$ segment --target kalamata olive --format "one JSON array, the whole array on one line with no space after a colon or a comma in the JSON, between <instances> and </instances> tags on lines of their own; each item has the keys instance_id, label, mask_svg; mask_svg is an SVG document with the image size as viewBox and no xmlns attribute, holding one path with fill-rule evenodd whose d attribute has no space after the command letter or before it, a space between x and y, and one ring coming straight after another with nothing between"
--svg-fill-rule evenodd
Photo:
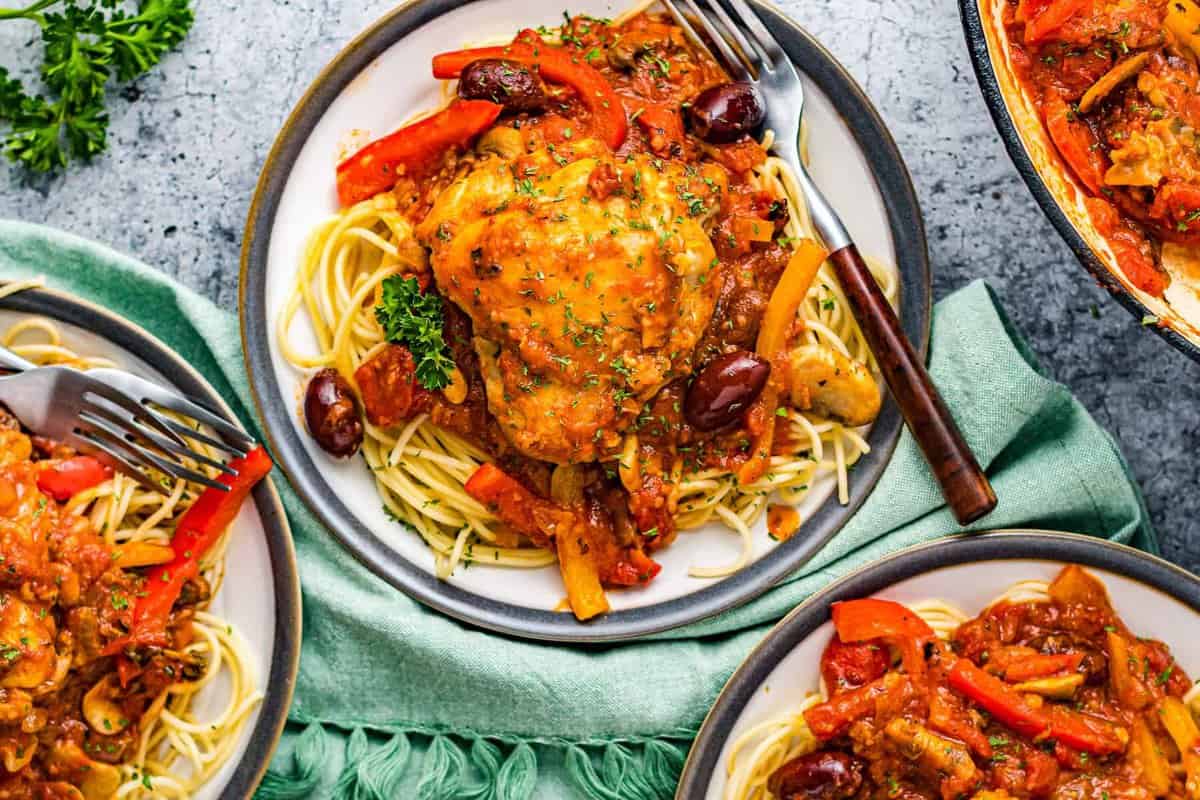
<instances>
[{"instance_id":1,"label":"kalamata olive","mask_svg":"<svg viewBox=\"0 0 1200 800\"><path fill-rule=\"evenodd\" d=\"M764 101L754 85L746 82L733 82L710 87L695 98L688 111L693 132L706 142L717 144L733 142L748 134L752 134L764 121L766 113Z\"/></svg>"},{"instance_id":2,"label":"kalamata olive","mask_svg":"<svg viewBox=\"0 0 1200 800\"><path fill-rule=\"evenodd\" d=\"M859 760L845 753L834 751L817 751L787 762L774 772L768 782L768 789L778 800L843 800L856 794L863 783L863 766Z\"/></svg>"},{"instance_id":3,"label":"kalamata olive","mask_svg":"<svg viewBox=\"0 0 1200 800\"><path fill-rule=\"evenodd\" d=\"M770 372L770 363L749 351L739 350L720 356L708 364L695 379L689 388L684 401L684 415L689 424L700 431L713 431L736 421L762 392Z\"/></svg>"},{"instance_id":4,"label":"kalamata olive","mask_svg":"<svg viewBox=\"0 0 1200 800\"><path fill-rule=\"evenodd\" d=\"M486 100L502 105L509 113L536 112L545 108L547 98L544 85L540 77L529 67L518 62L502 59L479 59L468 64L462 71L458 86L458 96L467 99Z\"/></svg>"},{"instance_id":5,"label":"kalamata olive","mask_svg":"<svg viewBox=\"0 0 1200 800\"><path fill-rule=\"evenodd\" d=\"M334 369L326 368L315 374L308 384L304 406L306 423L310 433L323 450L336 457L349 457L357 451L362 442L364 429L360 416L357 398L348 382Z\"/></svg>"}]
</instances>

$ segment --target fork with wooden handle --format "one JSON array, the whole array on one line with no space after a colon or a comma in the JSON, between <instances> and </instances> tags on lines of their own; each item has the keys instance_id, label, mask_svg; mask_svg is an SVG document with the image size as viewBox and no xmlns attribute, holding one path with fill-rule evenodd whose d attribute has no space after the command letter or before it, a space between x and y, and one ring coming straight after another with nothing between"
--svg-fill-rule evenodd
<instances>
[{"instance_id":1,"label":"fork with wooden handle","mask_svg":"<svg viewBox=\"0 0 1200 800\"><path fill-rule=\"evenodd\" d=\"M735 79L755 86L765 106L765 126L776 134L773 151L793 168L815 229L823 241L852 310L888 386L960 525L983 518L997 505L994 492L888 302L842 222L809 175L800 155L799 142L805 93L795 65L745 0L710 0L705 11L696 0L662 0L674 18L697 45L709 51ZM707 39L698 33L696 24L707 34Z\"/></svg>"}]
</instances>

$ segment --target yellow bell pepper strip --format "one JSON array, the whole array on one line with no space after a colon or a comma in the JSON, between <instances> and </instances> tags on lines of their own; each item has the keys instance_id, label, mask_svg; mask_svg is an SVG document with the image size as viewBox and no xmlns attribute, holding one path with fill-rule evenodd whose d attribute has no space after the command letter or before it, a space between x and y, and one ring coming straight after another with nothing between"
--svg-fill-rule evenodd
<instances>
[{"instance_id":1,"label":"yellow bell pepper strip","mask_svg":"<svg viewBox=\"0 0 1200 800\"><path fill-rule=\"evenodd\" d=\"M500 115L503 106L483 100L456 100L443 110L368 144L340 163L337 168L337 185L339 201L344 208L392 188L400 176L434 160L450 147L465 147L475 137L490 127Z\"/></svg>"},{"instance_id":2,"label":"yellow bell pepper strip","mask_svg":"<svg viewBox=\"0 0 1200 800\"><path fill-rule=\"evenodd\" d=\"M1147 51L1132 56L1120 62L1111 68L1090 87L1081 99L1078 105L1078 113L1085 114L1121 84L1135 76L1143 69L1149 60L1150 55Z\"/></svg>"},{"instance_id":3,"label":"yellow bell pepper strip","mask_svg":"<svg viewBox=\"0 0 1200 800\"><path fill-rule=\"evenodd\" d=\"M1173 34L1177 40L1190 49L1194 55L1200 56L1200 7L1192 0L1169 0L1164 21L1165 28Z\"/></svg>"},{"instance_id":4,"label":"yellow bell pepper strip","mask_svg":"<svg viewBox=\"0 0 1200 800\"><path fill-rule=\"evenodd\" d=\"M560 571L567 594L569 605L578 620L585 621L608 611L610 607L601 582L598 565L591 555L588 543L580 535L557 535L554 540L559 562Z\"/></svg>"},{"instance_id":5,"label":"yellow bell pepper strip","mask_svg":"<svg viewBox=\"0 0 1200 800\"><path fill-rule=\"evenodd\" d=\"M435 55L432 64L434 77L441 79L457 79L468 64L481 59L506 59L537 68L543 79L573 88L592 115L593 124L600 138L615 151L624 142L628 131L628 122L624 106L614 88L600 72L585 62L582 57L566 49L546 44L536 32L527 29L520 32L511 45L467 49Z\"/></svg>"},{"instance_id":6,"label":"yellow bell pepper strip","mask_svg":"<svg viewBox=\"0 0 1200 800\"><path fill-rule=\"evenodd\" d=\"M1181 754L1186 775L1185 788L1189 800L1200 800L1200 732L1190 710L1182 700L1173 696L1167 696L1161 700L1158 708L1161 720Z\"/></svg>"},{"instance_id":7,"label":"yellow bell pepper strip","mask_svg":"<svg viewBox=\"0 0 1200 800\"><path fill-rule=\"evenodd\" d=\"M108 656L120 653L130 646L167 646L166 626L171 611L185 584L199 574L201 557L221 539L253 488L271 471L273 464L264 447L258 446L243 458L233 460L228 464L238 475L221 474L218 479L229 491L208 487L180 518L171 542L174 559L147 572L144 595L139 596L133 610L129 634L110 643L104 651Z\"/></svg>"},{"instance_id":8,"label":"yellow bell pepper strip","mask_svg":"<svg viewBox=\"0 0 1200 800\"><path fill-rule=\"evenodd\" d=\"M1130 758L1140 769L1142 781L1147 789L1156 797L1161 797L1169 793L1172 780L1172 770L1155 737L1143 718L1137 717L1133 721L1130 748Z\"/></svg>"},{"instance_id":9,"label":"yellow bell pepper strip","mask_svg":"<svg viewBox=\"0 0 1200 800\"><path fill-rule=\"evenodd\" d=\"M783 350L799 308L828 254L826 250L813 240L806 239L799 242L769 299L756 344L756 353L770 363ZM746 486L759 479L765 471L770 458L779 394L778 382L770 378L755 404L746 412L746 419L754 421L760 429L755 431L753 447L748 458L738 470L738 482Z\"/></svg>"}]
</instances>

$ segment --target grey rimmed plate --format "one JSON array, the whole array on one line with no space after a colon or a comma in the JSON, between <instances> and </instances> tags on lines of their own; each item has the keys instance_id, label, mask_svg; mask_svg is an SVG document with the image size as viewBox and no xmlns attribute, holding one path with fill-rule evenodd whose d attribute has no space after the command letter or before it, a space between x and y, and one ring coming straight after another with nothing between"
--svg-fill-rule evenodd
<instances>
[{"instance_id":1,"label":"grey rimmed plate","mask_svg":"<svg viewBox=\"0 0 1200 800\"><path fill-rule=\"evenodd\" d=\"M758 524L753 563L723 581L688 578L688 566L729 563L739 552L738 537L718 525L682 534L672 546L657 554L664 570L647 588L609 593L614 611L585 625L556 609L564 595L557 567L519 571L476 564L444 581L433 576L434 558L420 538L385 516L371 476L358 458L342 464L324 455L306 433L298 410L306 377L283 361L274 322L292 285L309 231L336 210L335 165L355 144L390 132L418 111L443 104L442 85L431 77L430 60L435 53L483 41L510 39L519 28L560 23L562 8L557 2L513 0L415 0L396 9L347 46L320 75L284 125L264 166L248 219L241 272L241 321L248 368L258 406L280 462L306 503L361 562L411 596L460 620L512 635L558 641L610 641L665 630L703 619L756 597L806 561L837 532L870 492L892 455L903 421L890 399L867 437L873 450L850 471L850 504L841 506L826 485L814 492L804 528L788 542L776 546ZM930 320L930 276L922 219L909 177L898 150L875 110L849 75L819 44L779 12L760 4L757 9L806 77L813 174L842 213L863 250L898 264L901 277L900 315L907 333L922 353L927 346ZM572 5L571 12L611 18L624 8L607 0L587 0ZM304 346L304 323L298 320L292 336Z\"/></svg>"},{"instance_id":2,"label":"grey rimmed plate","mask_svg":"<svg viewBox=\"0 0 1200 800\"><path fill-rule=\"evenodd\" d=\"M797 705L819 685L819 659L833 632L829 609L834 602L873 596L910 603L937 597L973 616L1018 580L1050 580L1063 565L1076 562L1104 581L1117 612L1138 635L1163 640L1191 676L1200 671L1200 639L1183 634L1200 624L1200 578L1157 557L1129 547L1089 536L1046 531L1018 530L960 536L915 546L874 562L812 595L775 626L729 679L706 718L684 766L676 796L677 800L716 800L723 797L730 745L744 730Z\"/></svg>"},{"instance_id":3,"label":"grey rimmed plate","mask_svg":"<svg viewBox=\"0 0 1200 800\"><path fill-rule=\"evenodd\" d=\"M199 800L251 798L266 770L285 724L297 673L301 638L301 609L299 581L290 529L278 494L269 478L259 484L233 523L224 580L209 609L228 620L245 640L263 699L242 730L237 748L225 766L194 796ZM173 387L236 420L228 406L200 374L148 331L102 308L65 293L47 289L24 290L0 299L0 332L18 321L38 316L54 320L62 332L65 344L84 355L108 357L125 369ZM217 683L198 696L196 708L202 720L209 703L214 710L223 702L226 687Z\"/></svg>"}]
</instances>

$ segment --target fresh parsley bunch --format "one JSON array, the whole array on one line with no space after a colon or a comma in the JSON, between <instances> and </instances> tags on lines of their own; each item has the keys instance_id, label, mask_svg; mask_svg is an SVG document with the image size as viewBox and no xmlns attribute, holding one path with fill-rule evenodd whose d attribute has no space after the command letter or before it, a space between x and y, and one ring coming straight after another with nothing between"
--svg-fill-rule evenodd
<instances>
[{"instance_id":1,"label":"fresh parsley bunch","mask_svg":"<svg viewBox=\"0 0 1200 800\"><path fill-rule=\"evenodd\" d=\"M444 321L442 299L436 292L422 292L417 278L394 275L385 279L382 284L381 302L375 308L376 319L384 330L388 341L408 348L414 358L416 379L427 389L438 390L448 385L450 373L456 367L443 336Z\"/></svg>"},{"instance_id":2,"label":"fresh parsley bunch","mask_svg":"<svg viewBox=\"0 0 1200 800\"><path fill-rule=\"evenodd\" d=\"M66 165L70 159L88 159L106 148L108 123L105 105L106 86L111 76L125 83L151 70L165 53L184 40L195 18L188 0L140 0L134 12L121 0L39 0L22 9L0 8L0 20L23 20L40 26L44 57L40 72L46 94L33 93L0 66L0 126L4 151L11 160L43 173Z\"/></svg>"}]
</instances>

